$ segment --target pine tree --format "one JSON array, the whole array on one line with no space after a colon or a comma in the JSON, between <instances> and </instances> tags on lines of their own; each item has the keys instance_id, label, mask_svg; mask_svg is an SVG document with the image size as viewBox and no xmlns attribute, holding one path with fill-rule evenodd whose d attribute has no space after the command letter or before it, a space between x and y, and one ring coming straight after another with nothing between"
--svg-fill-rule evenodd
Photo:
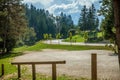
<instances>
[{"instance_id":1,"label":"pine tree","mask_svg":"<svg viewBox=\"0 0 120 80\"><path fill-rule=\"evenodd\" d=\"M93 3L92 6L89 8L89 11L88 11L88 28L89 30L96 30L98 26L99 23L99 20L97 18L96 10ZM97 22L97 25L96 25L96 22ZM97 21L96 20L97 20Z\"/></svg>"},{"instance_id":2,"label":"pine tree","mask_svg":"<svg viewBox=\"0 0 120 80\"><path fill-rule=\"evenodd\" d=\"M84 5L81 11L80 17L78 22L78 26L80 26L80 29L83 31L87 30L87 23L86 25L87 21L87 13L88 11L85 5Z\"/></svg>"},{"instance_id":3,"label":"pine tree","mask_svg":"<svg viewBox=\"0 0 120 80\"><path fill-rule=\"evenodd\" d=\"M96 13L96 9L95 8L93 3L89 9L87 9L85 5L83 7L81 11L80 18L79 17L78 25L82 31L91 30L89 31L96 30L98 28L99 24L99 20Z\"/></svg>"},{"instance_id":4,"label":"pine tree","mask_svg":"<svg viewBox=\"0 0 120 80\"><path fill-rule=\"evenodd\" d=\"M21 5L21 0L4 0L0 1L0 14L1 12L0 19L1 17L0 22L0 23L2 26L0 28L1 28L0 30L1 34L0 32L0 38L2 38L3 47L2 49L3 53L8 52L10 52L12 50L20 36L22 36L24 33L27 26L26 21L24 14L24 8L22 4ZM4 16L4 20L2 19Z\"/></svg>"}]
</instances>

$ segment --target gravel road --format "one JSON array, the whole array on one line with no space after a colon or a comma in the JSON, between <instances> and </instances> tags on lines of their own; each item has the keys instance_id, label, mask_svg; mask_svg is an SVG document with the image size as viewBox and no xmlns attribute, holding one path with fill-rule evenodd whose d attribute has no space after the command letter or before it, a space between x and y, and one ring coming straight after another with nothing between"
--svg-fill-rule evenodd
<instances>
[{"instance_id":1,"label":"gravel road","mask_svg":"<svg viewBox=\"0 0 120 80\"><path fill-rule=\"evenodd\" d=\"M26 62L43 61L50 61L65 60L66 62L66 64L61 64L57 65L57 75L62 75L64 74L70 76L79 77L83 77L92 78L90 77L91 75L91 53L97 53L98 61L97 60L98 66L97 64L98 70L98 77L104 79L102 78L106 79L115 80L120 80L120 75L118 74L120 74L118 66L118 57L116 55L112 55L112 52L111 51L101 50L93 50L77 51L73 51L59 50L45 49L39 52L24 52L27 53L21 56L15 57L16 58L12 61L15 62L24 62L28 61ZM36 72L39 73L45 74L47 75L51 75L51 65L36 65Z\"/></svg>"}]
</instances>

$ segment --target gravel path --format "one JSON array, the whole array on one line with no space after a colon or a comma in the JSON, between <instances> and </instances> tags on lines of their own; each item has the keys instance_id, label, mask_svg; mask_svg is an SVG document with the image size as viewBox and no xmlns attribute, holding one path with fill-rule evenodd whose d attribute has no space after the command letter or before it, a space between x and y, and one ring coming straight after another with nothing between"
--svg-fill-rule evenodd
<instances>
[{"instance_id":1,"label":"gravel path","mask_svg":"<svg viewBox=\"0 0 120 80\"><path fill-rule=\"evenodd\" d=\"M95 46L104 46L109 43L91 43L78 42L72 42L72 45L82 45ZM67 45L71 45L71 43L69 42L62 42L63 39L60 39L56 40L50 40L52 41L48 40L44 41L44 43L49 44L56 44ZM111 45L113 45L112 43ZM111 44L109 44L109 45L110 45Z\"/></svg>"},{"instance_id":2,"label":"gravel path","mask_svg":"<svg viewBox=\"0 0 120 80\"><path fill-rule=\"evenodd\" d=\"M77 51L72 51L60 50L44 49L43 51L39 52L26 52L24 53L28 53L21 56L19 56L15 58L13 62L16 61L14 62L18 62L20 61L24 62L28 61L29 62L34 61L32 62L37 61L47 61L66 60L66 64L61 64L57 65L57 75L61 75L64 74L69 76L80 77L85 77L90 78L91 74L91 53L97 53L98 59L98 77L101 78L113 80L120 80L120 75L118 67L118 60L117 56L114 55L113 56L111 51L99 50L93 50ZM51 65L36 65L36 72L38 73L42 73L47 75L51 75Z\"/></svg>"}]
</instances>

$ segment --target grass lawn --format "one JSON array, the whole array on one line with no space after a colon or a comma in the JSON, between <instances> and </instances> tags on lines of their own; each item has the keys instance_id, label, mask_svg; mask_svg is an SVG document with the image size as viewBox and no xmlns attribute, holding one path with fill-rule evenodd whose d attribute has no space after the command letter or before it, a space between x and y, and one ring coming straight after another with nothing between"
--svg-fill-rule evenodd
<instances>
[{"instance_id":1,"label":"grass lawn","mask_svg":"<svg viewBox=\"0 0 120 80\"><path fill-rule=\"evenodd\" d=\"M76 42L84 42L84 38L80 35L76 35L72 37L72 42L75 42L76 39ZM69 42L70 42L70 39L68 38L62 41Z\"/></svg>"},{"instance_id":2,"label":"grass lawn","mask_svg":"<svg viewBox=\"0 0 120 80\"><path fill-rule=\"evenodd\" d=\"M70 46L71 45L66 45L52 44L46 44L39 42L38 41L35 45L31 46L24 46L19 48L15 48L14 51L20 52L27 51L41 51L41 49L57 49L70 50L110 50L112 49L107 47L101 46L89 46L85 45L87 46L74 45Z\"/></svg>"},{"instance_id":3,"label":"grass lawn","mask_svg":"<svg viewBox=\"0 0 120 80\"><path fill-rule=\"evenodd\" d=\"M0 55L0 77L1 75L1 64L4 64L5 74L6 75L13 74L17 73L17 68L15 66L11 65L11 62L15 56L23 55L21 54L23 53L17 53L11 52L13 53L3 54L5 55Z\"/></svg>"},{"instance_id":4,"label":"grass lawn","mask_svg":"<svg viewBox=\"0 0 120 80\"><path fill-rule=\"evenodd\" d=\"M15 58L13 57L19 56L23 54L22 52L27 51L41 51L41 49L57 49L72 50L111 50L111 49L106 47L100 46L85 46L71 45L73 46L67 45L55 45L51 44L53 45L49 44L44 44L40 42L37 42L35 45L31 46L25 46L17 48L15 48L13 52L8 54L6 54L2 56L0 54L0 72L1 70L1 64L3 63L5 66L5 75L8 75L13 74L13 76L16 72L17 74L17 68L15 66L11 65L11 61ZM71 77L62 76L57 80L68 80L66 79ZM18 76L16 75L15 78L9 79L6 80L16 80L18 79L14 79ZM84 78L80 79L82 78L76 80L86 80L88 79L82 79ZM50 78L46 80L52 80ZM75 80L76 79L69 79L71 80ZM32 76L30 76L28 75L28 78ZM26 79L28 80L30 79ZM39 80L38 78L37 80Z\"/></svg>"},{"instance_id":5,"label":"grass lawn","mask_svg":"<svg viewBox=\"0 0 120 80\"><path fill-rule=\"evenodd\" d=\"M102 37L102 32L98 32L97 35L97 37Z\"/></svg>"}]
</instances>

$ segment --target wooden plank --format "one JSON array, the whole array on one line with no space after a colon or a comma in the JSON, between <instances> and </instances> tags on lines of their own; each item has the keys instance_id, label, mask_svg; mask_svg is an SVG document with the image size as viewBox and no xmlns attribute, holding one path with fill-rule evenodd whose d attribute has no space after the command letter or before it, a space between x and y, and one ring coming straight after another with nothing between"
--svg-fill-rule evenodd
<instances>
[{"instance_id":1,"label":"wooden plank","mask_svg":"<svg viewBox=\"0 0 120 80\"><path fill-rule=\"evenodd\" d=\"M4 64L1 64L2 76L4 75Z\"/></svg>"},{"instance_id":2,"label":"wooden plank","mask_svg":"<svg viewBox=\"0 0 120 80\"><path fill-rule=\"evenodd\" d=\"M20 71L21 68L19 63L18 66L18 80L21 76L21 69Z\"/></svg>"},{"instance_id":3,"label":"wooden plank","mask_svg":"<svg viewBox=\"0 0 120 80\"><path fill-rule=\"evenodd\" d=\"M57 80L56 71L56 64L52 64L52 80Z\"/></svg>"},{"instance_id":4,"label":"wooden plank","mask_svg":"<svg viewBox=\"0 0 120 80\"><path fill-rule=\"evenodd\" d=\"M36 75L35 64L32 64L32 80L36 80Z\"/></svg>"},{"instance_id":5,"label":"wooden plank","mask_svg":"<svg viewBox=\"0 0 120 80\"><path fill-rule=\"evenodd\" d=\"M91 59L92 63L91 61L91 74L92 80L97 80L97 55L94 53L93 52Z\"/></svg>"},{"instance_id":6,"label":"wooden plank","mask_svg":"<svg viewBox=\"0 0 120 80\"><path fill-rule=\"evenodd\" d=\"M15 65L20 64L65 64L67 62L65 61L43 61L39 62L12 62L11 64Z\"/></svg>"}]
</instances>

